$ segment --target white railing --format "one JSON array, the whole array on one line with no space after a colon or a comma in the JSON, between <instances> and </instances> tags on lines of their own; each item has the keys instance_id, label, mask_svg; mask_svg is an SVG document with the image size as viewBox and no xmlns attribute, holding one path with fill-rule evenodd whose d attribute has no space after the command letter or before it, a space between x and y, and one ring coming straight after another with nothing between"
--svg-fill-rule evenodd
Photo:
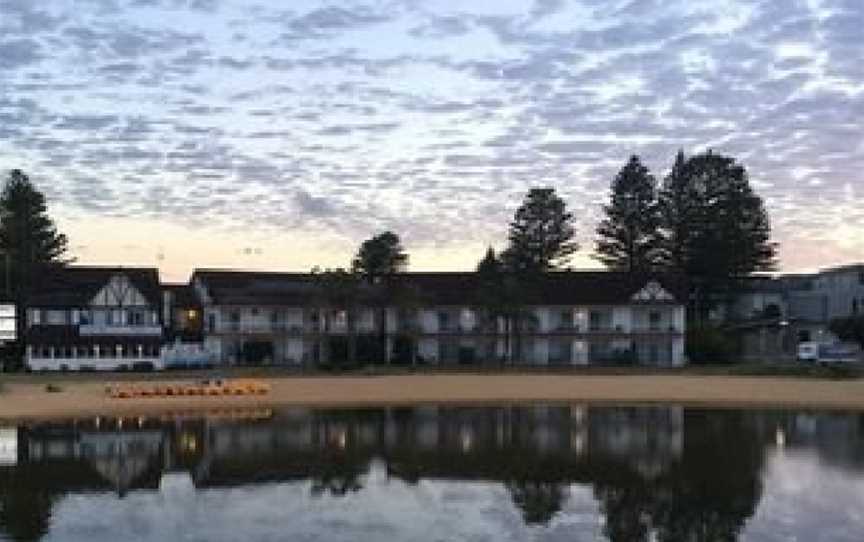
<instances>
[{"instance_id":1,"label":"white railing","mask_svg":"<svg viewBox=\"0 0 864 542\"><path fill-rule=\"evenodd\" d=\"M159 336L163 333L160 325L118 325L96 324L83 324L79 326L79 335L86 336L117 335L142 336Z\"/></svg>"},{"instance_id":2,"label":"white railing","mask_svg":"<svg viewBox=\"0 0 864 542\"><path fill-rule=\"evenodd\" d=\"M85 368L100 371L112 371L124 366L131 369L135 364L146 363L151 363L155 369L161 369L163 365L160 357L147 356L141 357L57 357L51 358L38 356L32 356L27 359L27 366L34 371L53 371L68 370L73 371Z\"/></svg>"}]
</instances>

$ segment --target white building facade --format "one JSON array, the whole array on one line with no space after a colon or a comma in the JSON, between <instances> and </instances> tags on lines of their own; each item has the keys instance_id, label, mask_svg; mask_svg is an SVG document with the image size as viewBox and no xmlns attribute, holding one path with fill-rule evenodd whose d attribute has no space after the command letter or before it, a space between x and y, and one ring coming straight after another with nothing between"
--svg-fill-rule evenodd
<instances>
[{"instance_id":1,"label":"white building facade","mask_svg":"<svg viewBox=\"0 0 864 542\"><path fill-rule=\"evenodd\" d=\"M42 271L39 280L40 287L31 298L26 311L26 366L32 371L61 370L110 370L160 367L163 330L160 318L158 272L154 269L128 268L107 268L75 266Z\"/></svg>"},{"instance_id":2,"label":"white building facade","mask_svg":"<svg viewBox=\"0 0 864 542\"><path fill-rule=\"evenodd\" d=\"M228 271L197 271L191 280L202 304L205 348L224 364L267 364L307 367L351 359L363 363L447 365L495 364L569 366L600 364L634 364L680 367L685 361L685 287L669 277L642 277L606 272L564 272L551 274L536 294L519 309L520 321L494 314L477 299L478 283L473 273L409 273L398 276L387 292L370 286L366 296L349 304L330 300L311 274L247 273ZM401 300L397 291L409 289L415 294L411 301Z\"/></svg>"}]
</instances>

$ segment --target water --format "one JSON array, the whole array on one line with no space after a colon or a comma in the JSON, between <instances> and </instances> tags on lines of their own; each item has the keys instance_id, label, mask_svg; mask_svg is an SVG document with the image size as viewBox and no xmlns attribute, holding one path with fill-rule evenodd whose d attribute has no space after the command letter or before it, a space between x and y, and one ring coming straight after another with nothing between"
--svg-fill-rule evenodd
<instances>
[{"instance_id":1,"label":"water","mask_svg":"<svg viewBox=\"0 0 864 542\"><path fill-rule=\"evenodd\" d=\"M573 405L491 408L432 407L320 411L304 409L220 413L206 418L176 416L36 423L0 430L0 539L80 541L188 540L193 541L438 541L610 540L619 541L864 541L864 414L683 409L679 407L592 407Z\"/></svg>"}]
</instances>

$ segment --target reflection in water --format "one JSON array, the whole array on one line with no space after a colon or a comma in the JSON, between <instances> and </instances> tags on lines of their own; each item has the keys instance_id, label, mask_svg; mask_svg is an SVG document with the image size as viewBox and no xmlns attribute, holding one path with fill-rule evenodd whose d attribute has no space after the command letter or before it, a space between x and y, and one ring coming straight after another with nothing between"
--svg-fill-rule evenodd
<instances>
[{"instance_id":1,"label":"reflection in water","mask_svg":"<svg viewBox=\"0 0 864 542\"><path fill-rule=\"evenodd\" d=\"M217 491L233 497L241 487L245 499L304 483L305 494L283 494L322 540L352 528L327 514L315 502L359 498L355 507L383 517L378 538L401 539L395 529L410 518L399 517L393 495L413 495L424 504L411 512L447 521L455 506L479 508L485 528L507 508L520 514L521 527L501 520L487 539L559 538L568 528L618 541L718 541L771 538L756 526L748 529L771 482L764 482L767 459L796 450L812 451L814 469L838 469L860 475L864 462L864 416L843 414L686 410L679 407L588 407L577 405L487 408L433 407L344 410L289 409L245 420L219 418L97 419L35 424L0 431L0 448L7 450L0 465L0 538L35 541L84 518L57 511L74 496L77 515L97 514L105 495L113 494L123 502L150 493L172 502L190 501ZM468 487L491 499L501 491L510 499L487 506L446 496ZM580 523L571 521L583 500L594 495L596 520ZM862 523L845 525L834 540L853 540ZM195 510L215 522L226 510L200 505ZM254 539L256 532L222 533L228 539ZM118 534L105 531L81 539L112 540ZM477 535L467 523L454 536ZM442 540L431 530L419 535ZM252 530L260 526L232 526Z\"/></svg>"}]
</instances>

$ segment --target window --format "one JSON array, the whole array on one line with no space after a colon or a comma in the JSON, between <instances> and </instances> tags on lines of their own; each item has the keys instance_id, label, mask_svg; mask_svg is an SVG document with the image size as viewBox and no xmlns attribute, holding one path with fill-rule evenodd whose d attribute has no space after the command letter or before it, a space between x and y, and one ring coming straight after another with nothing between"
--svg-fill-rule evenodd
<instances>
[{"instance_id":1,"label":"window","mask_svg":"<svg viewBox=\"0 0 864 542\"><path fill-rule=\"evenodd\" d=\"M858 299L853 299L852 302L852 315L858 315L859 311L859 303Z\"/></svg>"},{"instance_id":2,"label":"window","mask_svg":"<svg viewBox=\"0 0 864 542\"><path fill-rule=\"evenodd\" d=\"M651 311L649 314L649 328L651 331L655 331L659 330L662 317L661 313L658 311Z\"/></svg>"},{"instance_id":3,"label":"window","mask_svg":"<svg viewBox=\"0 0 864 542\"><path fill-rule=\"evenodd\" d=\"M41 323L41 311L38 309L31 309L31 325L40 325Z\"/></svg>"},{"instance_id":4,"label":"window","mask_svg":"<svg viewBox=\"0 0 864 542\"><path fill-rule=\"evenodd\" d=\"M564 310L560 312L559 321L559 329L568 329L573 327L573 315L572 311L568 310Z\"/></svg>"},{"instance_id":5,"label":"window","mask_svg":"<svg viewBox=\"0 0 864 542\"><path fill-rule=\"evenodd\" d=\"M338 328L343 328L347 327L347 311L343 310L333 311L333 325Z\"/></svg>"},{"instance_id":6,"label":"window","mask_svg":"<svg viewBox=\"0 0 864 542\"><path fill-rule=\"evenodd\" d=\"M591 331L599 331L602 327L602 319L603 321L602 314L598 311L590 311L589 316L589 325Z\"/></svg>"},{"instance_id":7,"label":"window","mask_svg":"<svg viewBox=\"0 0 864 542\"><path fill-rule=\"evenodd\" d=\"M208 329L211 333L216 331L216 315L212 313L211 313L209 314L208 315Z\"/></svg>"},{"instance_id":8,"label":"window","mask_svg":"<svg viewBox=\"0 0 864 542\"><path fill-rule=\"evenodd\" d=\"M444 330L449 329L451 324L450 323L450 315L446 312L438 312L438 319L439 329Z\"/></svg>"}]
</instances>

